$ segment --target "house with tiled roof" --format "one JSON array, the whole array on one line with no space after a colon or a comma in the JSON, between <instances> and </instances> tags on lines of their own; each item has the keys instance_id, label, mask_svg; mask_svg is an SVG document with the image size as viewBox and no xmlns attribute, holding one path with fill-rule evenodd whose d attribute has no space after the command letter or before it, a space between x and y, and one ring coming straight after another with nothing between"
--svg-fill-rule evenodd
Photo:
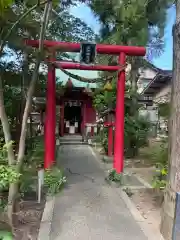
<instances>
[{"instance_id":1,"label":"house with tiled roof","mask_svg":"<svg viewBox=\"0 0 180 240\"><path fill-rule=\"evenodd\" d=\"M141 99L143 99L145 104L145 109L141 110L141 114L148 116L149 120L153 123L157 125L158 125L159 129L163 131L163 132L167 132L167 119L159 115L159 110L158 105L161 104L167 103L170 101L171 93L172 72L171 70L163 70L159 69L158 73L156 75L147 85L142 91L141 94Z\"/></svg>"}]
</instances>

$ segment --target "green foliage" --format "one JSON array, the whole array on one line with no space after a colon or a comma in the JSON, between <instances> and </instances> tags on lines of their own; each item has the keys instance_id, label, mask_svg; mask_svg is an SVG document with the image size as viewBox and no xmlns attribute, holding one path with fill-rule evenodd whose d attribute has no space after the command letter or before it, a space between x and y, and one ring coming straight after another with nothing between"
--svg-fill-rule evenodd
<instances>
[{"instance_id":1,"label":"green foliage","mask_svg":"<svg viewBox=\"0 0 180 240\"><path fill-rule=\"evenodd\" d=\"M53 169L49 169L45 171L44 185L47 190L47 192L49 195L53 195L59 193L62 189L62 188L66 182L67 181L66 178L63 173L59 168L55 167L51 168Z\"/></svg>"},{"instance_id":2,"label":"green foliage","mask_svg":"<svg viewBox=\"0 0 180 240\"><path fill-rule=\"evenodd\" d=\"M8 165L7 154L7 149L9 144L10 145L14 142L11 142L7 145L5 145L1 148L0 149L0 191L2 191L8 189L9 184L14 183L18 181L21 175L22 174L17 173L15 166L10 166Z\"/></svg>"},{"instance_id":3,"label":"green foliage","mask_svg":"<svg viewBox=\"0 0 180 240\"><path fill-rule=\"evenodd\" d=\"M18 181L21 175L22 174L17 173L17 172L15 168L10 166L0 165L0 190L3 190L8 188L9 184L14 183Z\"/></svg>"},{"instance_id":4,"label":"green foliage","mask_svg":"<svg viewBox=\"0 0 180 240\"><path fill-rule=\"evenodd\" d=\"M167 182L168 168L168 145L167 140L168 139L164 140L157 151L154 151L153 158L156 164L156 173L153 179L153 183L152 184L154 188L163 189L165 188Z\"/></svg>"},{"instance_id":5,"label":"green foliage","mask_svg":"<svg viewBox=\"0 0 180 240\"><path fill-rule=\"evenodd\" d=\"M0 231L0 240L13 240L13 238L12 233L9 232L5 230L4 231Z\"/></svg>"},{"instance_id":6,"label":"green foliage","mask_svg":"<svg viewBox=\"0 0 180 240\"><path fill-rule=\"evenodd\" d=\"M145 119L137 114L133 117L131 117L130 107L132 103L132 95L130 91L128 86L126 86L125 99L125 153L127 157L134 157L138 154L138 149L146 144L147 142L148 133L150 125L148 121ZM105 108L115 108L116 104L116 85L114 81L112 85L114 89L110 92L103 91L97 92L94 96L94 105L97 110L97 111L101 112ZM108 136L107 129L104 129L101 133L101 138L100 136L102 146L104 147L105 152L107 152L108 146ZM138 112L138 107L137 110Z\"/></svg>"},{"instance_id":7,"label":"green foliage","mask_svg":"<svg viewBox=\"0 0 180 240\"><path fill-rule=\"evenodd\" d=\"M107 128L103 128L100 132L98 136L101 144L106 154L108 151L108 129Z\"/></svg>"},{"instance_id":8,"label":"green foliage","mask_svg":"<svg viewBox=\"0 0 180 240\"><path fill-rule=\"evenodd\" d=\"M33 137L35 138L31 138L28 140L33 142L32 149L30 148L29 150L26 158L27 158L26 162L30 165L36 168L36 169L41 168L42 168L44 163L43 161L44 159L43 160L44 154L44 141L42 137Z\"/></svg>"},{"instance_id":9,"label":"green foliage","mask_svg":"<svg viewBox=\"0 0 180 240\"><path fill-rule=\"evenodd\" d=\"M108 172L108 176L106 178L107 181L110 181L118 183L119 183L121 186L123 181L123 177L122 173L118 174L115 169L110 170Z\"/></svg>"},{"instance_id":10,"label":"green foliage","mask_svg":"<svg viewBox=\"0 0 180 240\"><path fill-rule=\"evenodd\" d=\"M150 125L148 121L142 117L137 115L137 116L133 118L126 114L125 121L125 153L127 157L133 157L137 155L138 153L138 149L147 144L148 133Z\"/></svg>"},{"instance_id":11,"label":"green foliage","mask_svg":"<svg viewBox=\"0 0 180 240\"><path fill-rule=\"evenodd\" d=\"M158 104L159 112L159 114L160 116L165 118L168 119L170 112L170 108L169 103L160 103L162 104Z\"/></svg>"},{"instance_id":12,"label":"green foliage","mask_svg":"<svg viewBox=\"0 0 180 240\"><path fill-rule=\"evenodd\" d=\"M158 166L161 165L165 166L168 165L168 144L167 139L165 139L159 144L157 143L154 147L154 145L148 149L150 150L145 152L147 153L147 157L153 162L153 164Z\"/></svg>"},{"instance_id":13,"label":"green foliage","mask_svg":"<svg viewBox=\"0 0 180 240\"><path fill-rule=\"evenodd\" d=\"M39 168L40 170L43 166L44 162L44 143L43 138L38 136L39 137L30 138L29 141L33 141L33 148L31 149L29 149L28 154L27 154L25 163L23 166L22 170L22 174L20 178L20 192L21 196L24 196L26 193L34 191L37 184L37 173Z\"/></svg>"},{"instance_id":14,"label":"green foliage","mask_svg":"<svg viewBox=\"0 0 180 240\"><path fill-rule=\"evenodd\" d=\"M155 55L159 55L162 51L164 46L162 38L163 37L166 18L166 12L168 8L173 2L172 0L134 0L126 1L128 0L118 1L106 1L92 0L89 5L99 20L101 24L101 41L105 42L120 44L140 45L144 45L144 46L148 44L149 48L149 53Z\"/></svg>"},{"instance_id":15,"label":"green foliage","mask_svg":"<svg viewBox=\"0 0 180 240\"><path fill-rule=\"evenodd\" d=\"M156 166L156 172L153 178L152 182L152 186L157 189L164 189L166 185L167 181L168 169L168 143L167 139L163 139L161 143L158 143L154 144L147 149L146 150L144 154L143 152L143 158L146 159L147 159L152 162L152 164Z\"/></svg>"},{"instance_id":16,"label":"green foliage","mask_svg":"<svg viewBox=\"0 0 180 240\"><path fill-rule=\"evenodd\" d=\"M168 167L166 164L165 166L162 164L158 164L157 167L156 174L153 178L152 186L157 189L160 189L161 190L165 189L167 183Z\"/></svg>"},{"instance_id":17,"label":"green foliage","mask_svg":"<svg viewBox=\"0 0 180 240\"><path fill-rule=\"evenodd\" d=\"M21 172L21 176L19 182L19 190L20 196L24 197L27 193L35 192L34 191L37 184L37 171L33 171L35 170L31 168L33 167L24 166Z\"/></svg>"},{"instance_id":18,"label":"green foliage","mask_svg":"<svg viewBox=\"0 0 180 240\"><path fill-rule=\"evenodd\" d=\"M11 5L14 1L12 0L0 0L0 15L3 15L6 8Z\"/></svg>"}]
</instances>

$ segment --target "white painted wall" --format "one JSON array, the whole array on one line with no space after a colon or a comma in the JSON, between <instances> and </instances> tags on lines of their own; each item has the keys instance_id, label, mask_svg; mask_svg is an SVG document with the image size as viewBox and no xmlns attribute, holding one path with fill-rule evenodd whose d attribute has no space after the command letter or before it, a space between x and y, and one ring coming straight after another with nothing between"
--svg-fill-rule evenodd
<instances>
[{"instance_id":1,"label":"white painted wall","mask_svg":"<svg viewBox=\"0 0 180 240\"><path fill-rule=\"evenodd\" d=\"M138 91L139 93L142 92L145 87L153 80L157 73L156 71L149 68L140 68L139 71L140 76L137 85L138 83Z\"/></svg>"},{"instance_id":2,"label":"white painted wall","mask_svg":"<svg viewBox=\"0 0 180 240\"><path fill-rule=\"evenodd\" d=\"M139 68L139 72L140 76L138 81L137 83L138 87L138 91L139 93L142 92L143 88L144 90L145 85L146 85L153 80L157 73L156 71L152 69L147 67L148 68L142 67L144 68ZM127 76L130 72L131 70L131 66L129 63L126 68L126 74Z\"/></svg>"},{"instance_id":3,"label":"white painted wall","mask_svg":"<svg viewBox=\"0 0 180 240\"><path fill-rule=\"evenodd\" d=\"M144 117L146 117L149 121L153 123L157 123L158 119L158 109L154 106L149 106L145 109L141 110L139 110L139 114Z\"/></svg>"}]
</instances>

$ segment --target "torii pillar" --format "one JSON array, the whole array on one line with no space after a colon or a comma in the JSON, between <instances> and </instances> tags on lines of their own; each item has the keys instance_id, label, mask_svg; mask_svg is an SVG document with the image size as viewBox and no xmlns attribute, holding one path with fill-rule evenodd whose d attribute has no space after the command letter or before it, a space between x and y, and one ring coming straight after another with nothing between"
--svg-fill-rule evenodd
<instances>
[{"instance_id":1,"label":"torii pillar","mask_svg":"<svg viewBox=\"0 0 180 240\"><path fill-rule=\"evenodd\" d=\"M45 150L44 163L44 167L45 169L50 168L53 164L55 160L55 149L56 141L55 137L56 123L56 86L55 67L53 64L49 63L48 64L48 76L47 83L46 102L46 106L45 125L45 131L44 135L45 139Z\"/></svg>"}]
</instances>

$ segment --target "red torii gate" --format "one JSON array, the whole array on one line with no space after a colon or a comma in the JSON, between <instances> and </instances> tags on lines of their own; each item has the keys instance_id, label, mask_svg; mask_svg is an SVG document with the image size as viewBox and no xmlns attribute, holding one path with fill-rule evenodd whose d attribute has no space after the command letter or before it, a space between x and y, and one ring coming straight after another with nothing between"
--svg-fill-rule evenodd
<instances>
[{"instance_id":1,"label":"red torii gate","mask_svg":"<svg viewBox=\"0 0 180 240\"><path fill-rule=\"evenodd\" d=\"M144 47L130 46L108 45L101 44L97 44L96 49L97 53L102 54L115 55L119 56L119 66L114 66L94 65L96 66L81 65L77 63L73 63L55 62L56 63L48 66L47 96L46 112L45 127L45 152L44 167L49 168L53 163L55 159L55 114L56 110L55 93L56 95L55 86L55 65L58 67L59 64L63 69L70 69L102 71L119 71L120 67L126 64L126 55L131 56L143 56L146 54L146 50ZM125 81L125 70L123 70L118 73L117 90L116 110L115 127L114 152L114 156L113 167L117 173L121 173L123 171L124 163L124 103ZM51 41L45 40L43 43L45 47L50 49L53 51L58 51L58 49L62 52L80 52L81 44L79 43L74 43ZM39 47L39 40L26 40L26 44L33 47Z\"/></svg>"}]
</instances>

